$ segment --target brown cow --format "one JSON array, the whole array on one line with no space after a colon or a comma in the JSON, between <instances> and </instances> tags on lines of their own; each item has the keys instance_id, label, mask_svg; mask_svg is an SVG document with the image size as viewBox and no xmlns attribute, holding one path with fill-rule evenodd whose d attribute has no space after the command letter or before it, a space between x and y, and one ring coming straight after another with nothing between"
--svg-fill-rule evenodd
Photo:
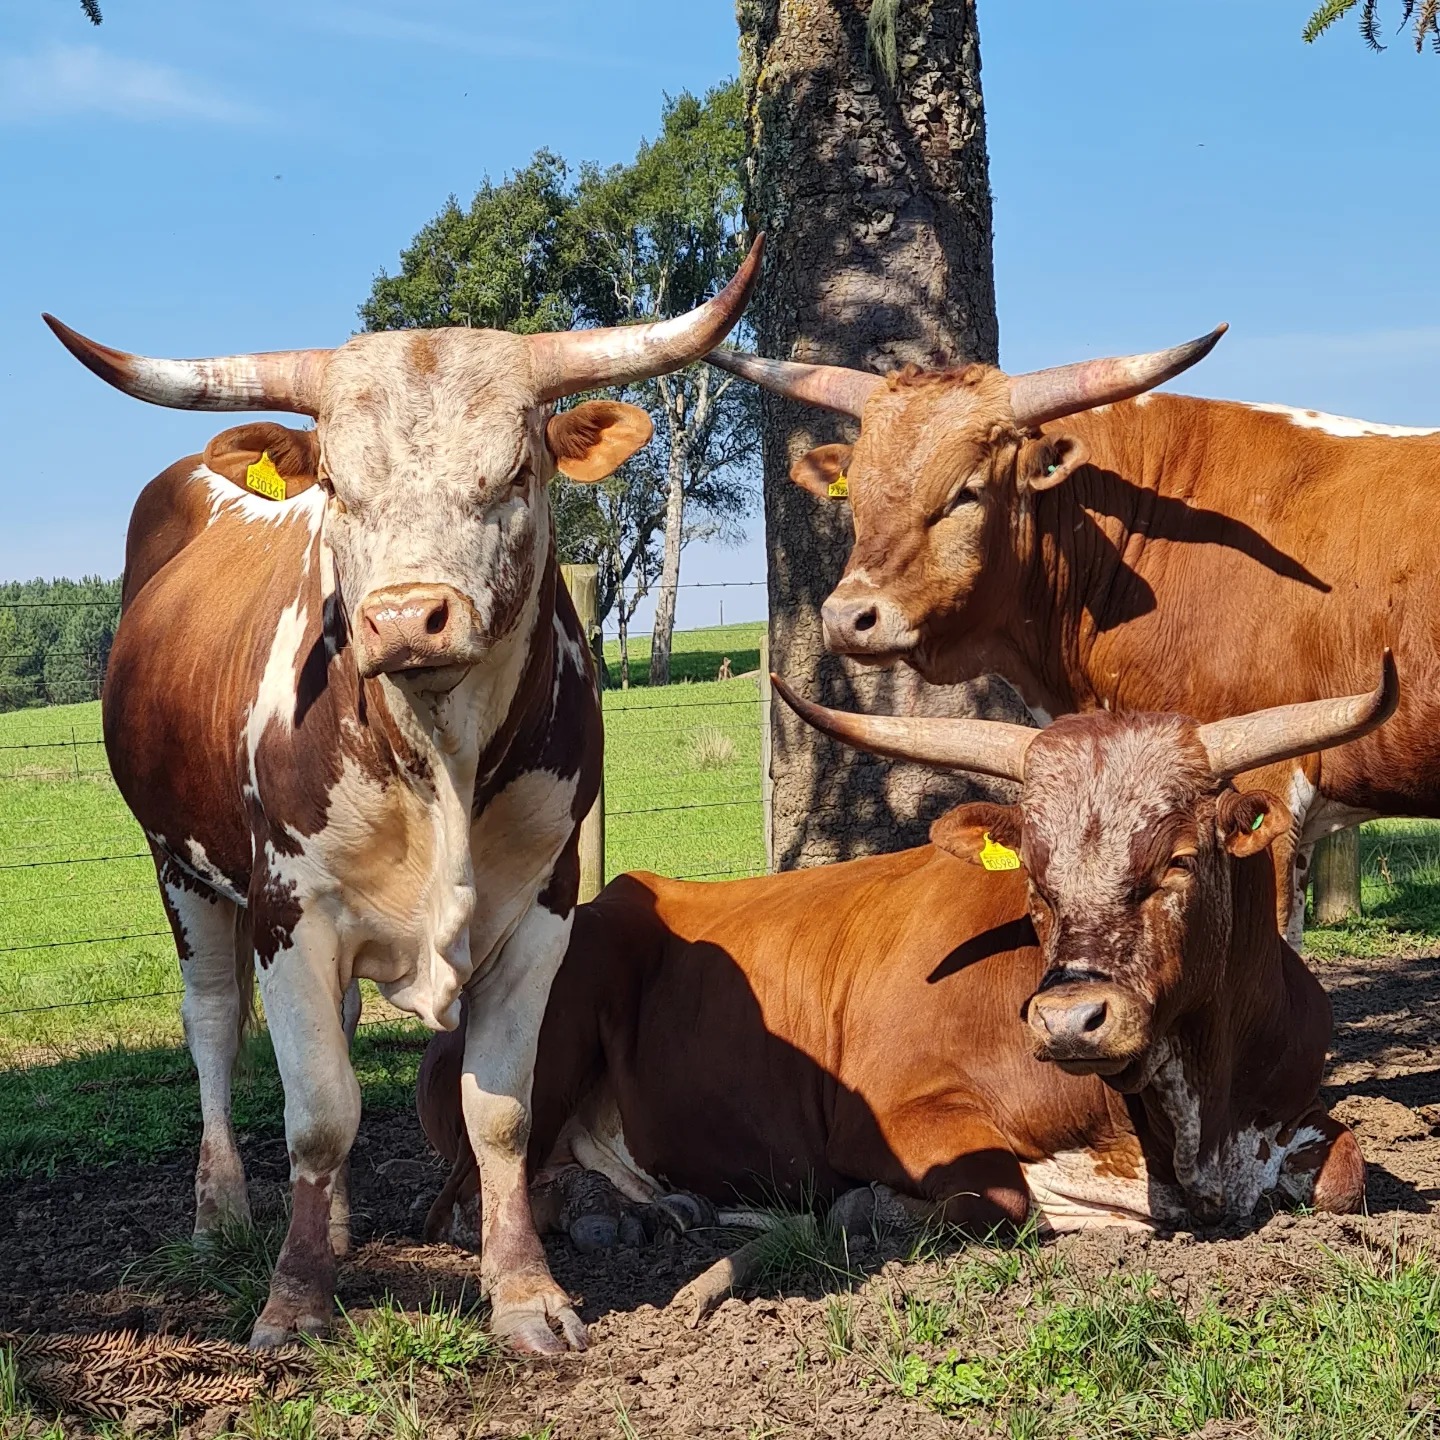
<instances>
[{"instance_id":1,"label":"brown cow","mask_svg":"<svg viewBox=\"0 0 1440 1440\"><path fill-rule=\"evenodd\" d=\"M677 369L707 349L738 320L756 272L757 250L724 293L685 317L637 328L523 336L469 329L360 335L337 349L178 362L125 355L50 323L79 360L123 390L156 403L201 410L284 409L316 417L313 433L260 423L229 431L145 487L128 531L123 607L102 698L106 747L119 789L147 833L183 968L185 1029L199 1075L204 1128L197 1174L197 1233L249 1208L230 1118L230 1080L248 988L251 944L282 1081L293 1188L292 1219L251 1344L270 1345L328 1326L337 1253L349 1244L343 1173L360 1115L360 1091L346 1053L355 981L370 978L392 1002L436 1029L453 1029L469 997L463 1088L466 1124L487 1199L483 1271L497 1331L524 1350L584 1348L584 1327L550 1274L529 1213L524 1166L534 1052L549 986L566 948L578 886L577 828L598 789L602 744L598 696L586 638L557 574L547 485L558 470L581 482L602 479L650 438L649 417L635 407L596 400L553 414L560 396Z\"/></svg>"},{"instance_id":2,"label":"brown cow","mask_svg":"<svg viewBox=\"0 0 1440 1440\"><path fill-rule=\"evenodd\" d=\"M1262 852L1291 823L1283 801L1229 785L1234 772L1364 735L1394 709L1397 684L1390 659L1375 693L1202 725L1174 715L1069 716L1040 731L1000 723L849 716L785 698L821 729L875 751L1022 781L1018 806L964 805L936 821L928 847L721 885L622 875L581 913L541 1031L531 1163L541 1172L540 1199L577 1166L603 1172L630 1201L647 1202L674 1186L718 1202L740 1195L832 1196L868 1182L891 1188L918 1210L983 1229L1035 1213L1052 1228L1245 1216L1269 1192L1325 1210L1353 1211L1363 1199L1364 1167L1354 1137L1317 1100L1332 1018L1325 993L1274 927L1274 869ZM418 1095L423 1124L436 1147L456 1163L429 1224L439 1234L475 1190L458 1115L458 1037L439 1036L427 1051Z\"/></svg>"},{"instance_id":3,"label":"brown cow","mask_svg":"<svg viewBox=\"0 0 1440 1440\"><path fill-rule=\"evenodd\" d=\"M1408 430L1275 407L1142 393L1205 355L1218 333L1172 351L1011 378L983 364L938 373L906 369L889 376L718 353L711 360L777 391L860 419L856 444L820 446L794 465L795 482L823 496L837 473L846 473L856 540L842 579L822 609L828 648L873 663L903 659L936 684L997 672L1015 684L1038 717L1101 708L1180 712L1206 719L1353 690L1373 653L1390 645L1407 677L1406 699L1394 723L1361 743L1254 778L1285 795L1297 826L1275 849L1282 863L1300 846L1296 891L1283 889L1280 918L1297 941L1308 847L1321 835L1376 815L1440 815L1440 577L1429 548L1440 468L1440 431Z\"/></svg>"}]
</instances>

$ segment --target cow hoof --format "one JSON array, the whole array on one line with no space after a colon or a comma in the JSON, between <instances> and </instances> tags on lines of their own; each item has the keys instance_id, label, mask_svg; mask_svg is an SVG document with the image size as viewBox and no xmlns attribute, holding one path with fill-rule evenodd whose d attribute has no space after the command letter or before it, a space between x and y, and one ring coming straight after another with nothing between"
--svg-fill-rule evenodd
<instances>
[{"instance_id":1,"label":"cow hoof","mask_svg":"<svg viewBox=\"0 0 1440 1440\"><path fill-rule=\"evenodd\" d=\"M554 1355L568 1351L583 1352L589 1347L586 1327L566 1298L560 1301L538 1298L530 1303L495 1310L492 1314L492 1331L512 1350L520 1354ZM559 1327L558 1335L551 1325Z\"/></svg>"},{"instance_id":2,"label":"cow hoof","mask_svg":"<svg viewBox=\"0 0 1440 1440\"><path fill-rule=\"evenodd\" d=\"M568 1229L569 1238L576 1249L583 1253L589 1254L614 1248L620 1238L620 1227L615 1218L601 1214L585 1214L574 1219Z\"/></svg>"},{"instance_id":3,"label":"cow hoof","mask_svg":"<svg viewBox=\"0 0 1440 1440\"><path fill-rule=\"evenodd\" d=\"M717 1213L714 1206L703 1197L687 1192L676 1192L662 1196L654 1205L670 1219L680 1233L701 1227L714 1226L717 1222Z\"/></svg>"},{"instance_id":4,"label":"cow hoof","mask_svg":"<svg viewBox=\"0 0 1440 1440\"><path fill-rule=\"evenodd\" d=\"M247 1347L256 1351L269 1351L300 1343L306 1338L325 1338L330 1330L329 1314L303 1313L290 1317L273 1315L269 1306L255 1322Z\"/></svg>"},{"instance_id":5,"label":"cow hoof","mask_svg":"<svg viewBox=\"0 0 1440 1440\"><path fill-rule=\"evenodd\" d=\"M641 1249L648 1243L646 1227L641 1219L632 1213L627 1213L620 1220L618 1236L620 1245L630 1249Z\"/></svg>"},{"instance_id":6,"label":"cow hoof","mask_svg":"<svg viewBox=\"0 0 1440 1440\"><path fill-rule=\"evenodd\" d=\"M870 1237L874 1229L876 1215L877 1201L873 1188L867 1185L848 1190L836 1198L829 1213L830 1222L842 1233L848 1237Z\"/></svg>"}]
</instances>

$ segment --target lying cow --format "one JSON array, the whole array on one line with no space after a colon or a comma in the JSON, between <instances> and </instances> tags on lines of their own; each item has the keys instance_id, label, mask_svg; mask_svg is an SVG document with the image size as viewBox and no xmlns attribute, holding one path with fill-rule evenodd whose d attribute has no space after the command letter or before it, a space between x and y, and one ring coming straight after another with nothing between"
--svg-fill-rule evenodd
<instances>
[{"instance_id":1,"label":"lying cow","mask_svg":"<svg viewBox=\"0 0 1440 1440\"><path fill-rule=\"evenodd\" d=\"M603 1173L630 1202L651 1202L673 1187L719 1202L738 1196L834 1196L866 1183L889 1187L914 1211L982 1229L1036 1215L1053 1229L1120 1223L1145 1225L1246 1216L1269 1193L1327 1211L1354 1211L1364 1196L1364 1166L1354 1138L1317 1099L1332 1021L1327 995L1273 926L1274 871L1264 851L1291 820L1275 795L1232 788L1235 773L1365 735L1393 711L1398 691L1390 657L1376 693L1200 724L1174 716L1106 714L1065 718L1040 731L995 722L861 717L820 709L779 691L812 725L873 751L1023 782L1017 806L963 805L935 822L930 846L816 869L713 885L622 875L580 914L542 1029L530 1157L543 1201L580 1167ZM476 1193L458 1109L459 1035L432 1040L422 1068L418 1101L425 1132L454 1168L427 1226L441 1235Z\"/></svg>"},{"instance_id":2,"label":"lying cow","mask_svg":"<svg viewBox=\"0 0 1440 1440\"><path fill-rule=\"evenodd\" d=\"M1203 720L1355 689L1370 655L1389 645L1412 681L1440 668L1440 595L1430 546L1440 431L1371 424L1305 410L1144 393L1202 359L1221 332L1171 350L1011 376L983 364L939 372L906 368L889 376L719 352L711 360L776 392L858 419L856 443L821 445L795 463L793 480L823 498L844 473L856 538L844 574L822 610L826 648L871 663L905 660L933 683L951 683L994 671L1014 683L1038 715L1110 709L1183 712ZM1282 888L1279 919L1298 944L1309 846L1320 836L1376 815L1440 815L1440 690L1415 682L1392 725L1364 742L1326 756L1298 757L1272 775L1252 777L1284 795L1296 824L1274 847L1282 867L1298 849L1293 885Z\"/></svg>"},{"instance_id":3,"label":"lying cow","mask_svg":"<svg viewBox=\"0 0 1440 1440\"><path fill-rule=\"evenodd\" d=\"M555 414L556 399L673 370L697 358L738 320L757 270L758 247L725 292L692 313L653 325L527 336L466 328L359 335L337 349L174 361L123 354L49 322L76 358L123 391L156 403L198 410L286 410L315 416L313 432L260 423L228 431L145 487L128 531L122 610L102 702L106 749L119 789L148 836L183 968L185 1033L197 1066L204 1125L196 1183L198 1234L249 1209L230 1117L230 1082L254 959L282 1081L293 1190L291 1222L251 1344L264 1347L327 1328L337 1253L349 1243L342 1182L361 1111L342 999L362 977L434 1029L452 1029L470 1000L462 1093L486 1199L484 1272L496 1330L522 1350L584 1348L584 1327L550 1274L526 1202L525 1155L534 1051L550 983L566 949L579 884L577 829L597 790L603 756L599 701L586 637L558 575L547 486L558 471L586 483L605 477L650 439L650 419L637 407L594 399Z\"/></svg>"}]
</instances>

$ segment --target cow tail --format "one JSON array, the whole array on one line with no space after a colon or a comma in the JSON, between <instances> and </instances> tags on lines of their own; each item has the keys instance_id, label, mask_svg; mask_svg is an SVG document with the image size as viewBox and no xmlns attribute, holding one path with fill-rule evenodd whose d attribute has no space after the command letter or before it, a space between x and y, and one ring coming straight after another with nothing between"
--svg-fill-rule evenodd
<instances>
[{"instance_id":1,"label":"cow tail","mask_svg":"<svg viewBox=\"0 0 1440 1440\"><path fill-rule=\"evenodd\" d=\"M237 1038L242 1042L253 1027L256 1019L256 980L253 935L248 908L237 907L235 930L235 971L239 1002Z\"/></svg>"}]
</instances>

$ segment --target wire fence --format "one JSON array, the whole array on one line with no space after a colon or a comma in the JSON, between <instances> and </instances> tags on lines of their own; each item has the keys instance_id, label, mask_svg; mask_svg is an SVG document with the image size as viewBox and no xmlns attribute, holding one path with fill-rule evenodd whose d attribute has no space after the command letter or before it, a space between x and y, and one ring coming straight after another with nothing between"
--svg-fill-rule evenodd
<instances>
[{"instance_id":1,"label":"wire fence","mask_svg":"<svg viewBox=\"0 0 1440 1440\"><path fill-rule=\"evenodd\" d=\"M180 1038L178 965L155 884L149 851L109 772L101 735L99 697L109 636L102 647L73 656L62 646L34 671L24 706L8 706L0 686L0 971L0 1067L114 1043L174 1042ZM605 690L606 875L642 868L681 878L716 880L760 873L765 868L759 670L761 622L687 632L672 660L672 685L648 687L649 636L630 635L631 686L623 689L614 639L606 645L610 687ZM63 686L44 683L57 658L89 667L66 673ZM365 1023L378 1023L395 1014L374 995L367 998ZM749 582L693 588L754 591ZM87 602L29 602L39 610ZM23 607L0 600L0 618ZM0 646L0 677L7 673L4 646Z\"/></svg>"}]
</instances>

